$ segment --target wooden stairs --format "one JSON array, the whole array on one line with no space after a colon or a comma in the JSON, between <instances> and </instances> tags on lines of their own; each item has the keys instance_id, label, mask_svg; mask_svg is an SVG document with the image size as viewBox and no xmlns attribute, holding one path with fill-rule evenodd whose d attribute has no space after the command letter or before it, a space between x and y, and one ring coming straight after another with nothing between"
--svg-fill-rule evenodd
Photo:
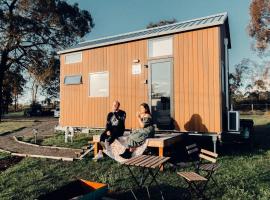
<instances>
[{"instance_id":1,"label":"wooden stairs","mask_svg":"<svg viewBox=\"0 0 270 200\"><path fill-rule=\"evenodd\" d=\"M76 157L78 157L75 159L81 160L89 153L94 149L94 144L91 140L90 142L89 140L88 145L82 147L80 151L74 152L76 153Z\"/></svg>"}]
</instances>

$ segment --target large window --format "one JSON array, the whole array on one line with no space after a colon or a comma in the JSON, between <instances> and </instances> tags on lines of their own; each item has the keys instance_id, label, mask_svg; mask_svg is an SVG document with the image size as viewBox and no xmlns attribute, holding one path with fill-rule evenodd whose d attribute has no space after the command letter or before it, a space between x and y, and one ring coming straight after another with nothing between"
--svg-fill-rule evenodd
<instances>
[{"instance_id":1,"label":"large window","mask_svg":"<svg viewBox=\"0 0 270 200\"><path fill-rule=\"evenodd\" d=\"M66 85L81 84L82 82L82 76L80 75L72 75L70 76L65 76L64 79L64 84Z\"/></svg>"},{"instance_id":2,"label":"large window","mask_svg":"<svg viewBox=\"0 0 270 200\"><path fill-rule=\"evenodd\" d=\"M65 64L69 64L82 62L82 52L76 52L78 53L73 53L65 55Z\"/></svg>"},{"instance_id":3,"label":"large window","mask_svg":"<svg viewBox=\"0 0 270 200\"><path fill-rule=\"evenodd\" d=\"M91 97L108 97L109 95L109 73L107 72L98 72L96 73L90 73L89 78L89 90L90 88L89 95Z\"/></svg>"},{"instance_id":4,"label":"large window","mask_svg":"<svg viewBox=\"0 0 270 200\"><path fill-rule=\"evenodd\" d=\"M157 38L149 40L148 45L148 57L150 58L166 56L169 56L173 54L172 45L173 47L172 41L172 37L163 37L161 38Z\"/></svg>"}]
</instances>

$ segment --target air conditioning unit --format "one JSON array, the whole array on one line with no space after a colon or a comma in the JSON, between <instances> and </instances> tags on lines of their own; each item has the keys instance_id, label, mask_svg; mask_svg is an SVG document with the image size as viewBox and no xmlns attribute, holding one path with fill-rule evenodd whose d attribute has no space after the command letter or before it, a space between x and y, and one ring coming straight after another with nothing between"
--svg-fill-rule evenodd
<instances>
[{"instance_id":1,"label":"air conditioning unit","mask_svg":"<svg viewBox=\"0 0 270 200\"><path fill-rule=\"evenodd\" d=\"M228 131L239 131L240 129L240 116L238 111L228 111Z\"/></svg>"}]
</instances>

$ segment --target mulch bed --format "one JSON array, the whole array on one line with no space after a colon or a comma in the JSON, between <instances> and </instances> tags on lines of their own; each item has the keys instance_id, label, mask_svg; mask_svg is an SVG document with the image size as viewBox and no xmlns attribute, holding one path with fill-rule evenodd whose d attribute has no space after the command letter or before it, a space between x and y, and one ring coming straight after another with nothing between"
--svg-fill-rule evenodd
<instances>
[{"instance_id":1,"label":"mulch bed","mask_svg":"<svg viewBox=\"0 0 270 200\"><path fill-rule=\"evenodd\" d=\"M8 157L1 159L0 160L0 172L4 171L10 167L14 166L15 165L20 162L23 158L21 157L11 156L13 157Z\"/></svg>"}]
</instances>

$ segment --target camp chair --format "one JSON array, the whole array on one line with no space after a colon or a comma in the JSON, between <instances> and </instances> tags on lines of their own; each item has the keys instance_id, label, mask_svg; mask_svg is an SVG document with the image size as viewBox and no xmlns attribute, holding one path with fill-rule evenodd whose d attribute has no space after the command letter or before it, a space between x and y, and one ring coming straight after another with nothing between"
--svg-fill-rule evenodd
<instances>
[{"instance_id":1,"label":"camp chair","mask_svg":"<svg viewBox=\"0 0 270 200\"><path fill-rule=\"evenodd\" d=\"M204 149L201 149L199 152L199 149L195 143L188 146L186 146L187 152L194 164L196 171L196 173L200 173L200 171L204 171L208 173L207 174L205 177L208 179L211 179L216 185L217 187L217 183L213 176L212 176L219 167L219 164L216 163L216 160L218 156L219 155L215 153Z\"/></svg>"},{"instance_id":2,"label":"camp chair","mask_svg":"<svg viewBox=\"0 0 270 200\"><path fill-rule=\"evenodd\" d=\"M204 192L206 188L208 181L208 179L200 175L195 172L178 172L177 174L184 178L184 179L188 184L189 185L188 188L191 196L193 193L194 192L198 198L201 198L199 197L206 199Z\"/></svg>"},{"instance_id":3,"label":"camp chair","mask_svg":"<svg viewBox=\"0 0 270 200\"><path fill-rule=\"evenodd\" d=\"M197 145L195 144L197 143L193 143L193 144L186 146L187 153L189 157L189 161L193 163L192 164L195 168L197 170L199 166L200 162L199 153L199 149Z\"/></svg>"},{"instance_id":4,"label":"camp chair","mask_svg":"<svg viewBox=\"0 0 270 200\"><path fill-rule=\"evenodd\" d=\"M208 174L205 177L208 179L210 179L214 182L217 187L218 185L216 181L213 177L212 175L216 172L219 167L219 164L216 163L218 155L218 154L215 153L204 149L201 149L199 156L200 158L200 162L198 167L198 171L204 171Z\"/></svg>"}]
</instances>

